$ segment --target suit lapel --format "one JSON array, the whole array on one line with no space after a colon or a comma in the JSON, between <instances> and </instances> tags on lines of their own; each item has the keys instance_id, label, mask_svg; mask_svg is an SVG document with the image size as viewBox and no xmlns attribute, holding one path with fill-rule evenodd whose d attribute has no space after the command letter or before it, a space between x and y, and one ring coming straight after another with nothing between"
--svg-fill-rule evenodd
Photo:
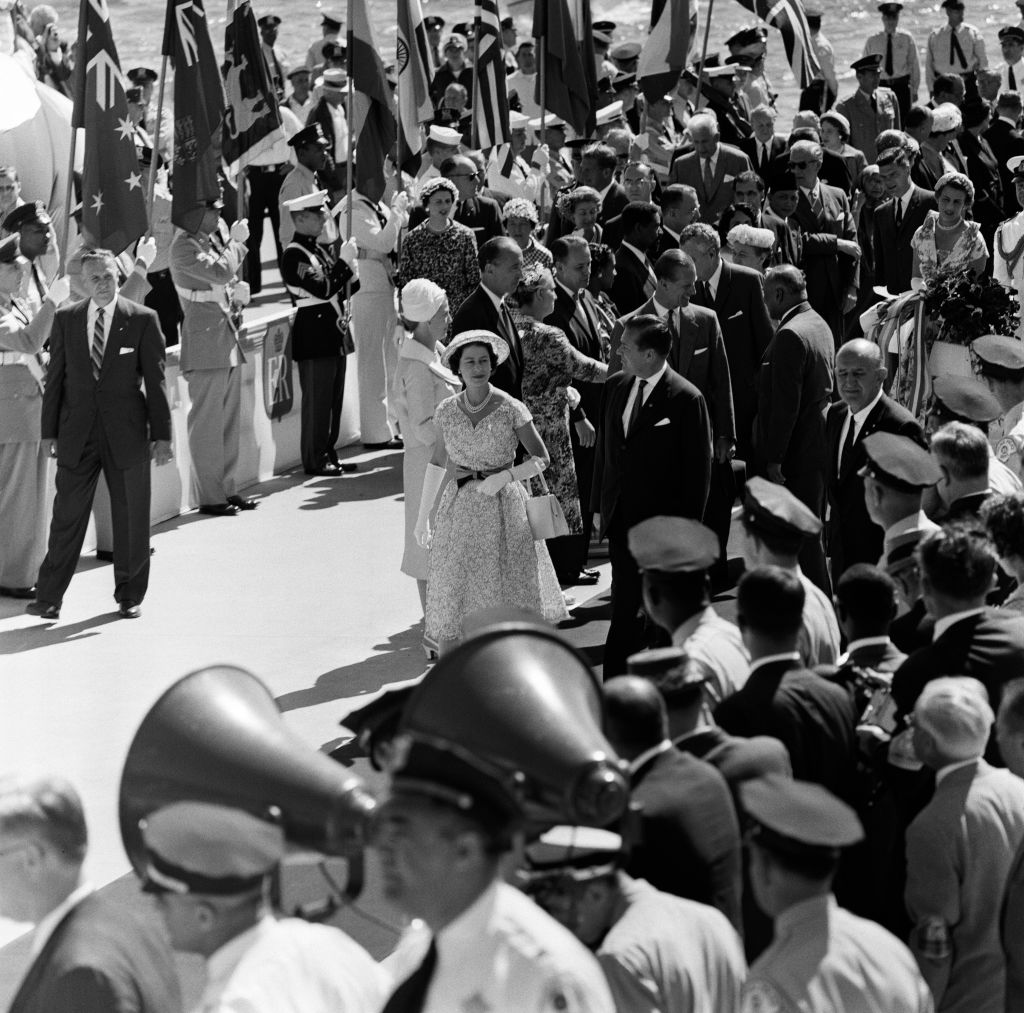
<instances>
[{"instance_id":1,"label":"suit lapel","mask_svg":"<svg viewBox=\"0 0 1024 1013\"><path fill-rule=\"evenodd\" d=\"M719 314L722 313L728 304L731 287L731 277L732 271L730 265L723 260L722 267L716 292L713 309Z\"/></svg>"},{"instance_id":2,"label":"suit lapel","mask_svg":"<svg viewBox=\"0 0 1024 1013\"><path fill-rule=\"evenodd\" d=\"M113 359L120 355L121 340L126 328L125 314L121 310L119 301L114 299L111 324L104 349L104 353L100 373L100 378L107 372Z\"/></svg>"},{"instance_id":3,"label":"suit lapel","mask_svg":"<svg viewBox=\"0 0 1024 1013\"><path fill-rule=\"evenodd\" d=\"M697 328L693 318L693 314L689 306L676 310L678 325L678 330L675 336L675 342L677 346L676 362L672 366L680 376L686 377L693 358L695 347L695 337Z\"/></svg>"},{"instance_id":4,"label":"suit lapel","mask_svg":"<svg viewBox=\"0 0 1024 1013\"><path fill-rule=\"evenodd\" d=\"M644 430L651 427L658 418L667 396L666 392L668 372L666 371L653 389L641 408L634 425L627 436L630 440Z\"/></svg>"}]
</instances>

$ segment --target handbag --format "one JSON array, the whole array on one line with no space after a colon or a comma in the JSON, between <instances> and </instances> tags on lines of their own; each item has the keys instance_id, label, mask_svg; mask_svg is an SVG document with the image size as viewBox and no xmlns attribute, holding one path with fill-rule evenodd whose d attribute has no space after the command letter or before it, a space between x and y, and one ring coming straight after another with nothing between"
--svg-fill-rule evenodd
<instances>
[{"instance_id":1,"label":"handbag","mask_svg":"<svg viewBox=\"0 0 1024 1013\"><path fill-rule=\"evenodd\" d=\"M557 498L551 493L542 474L537 474L543 495L528 497L526 504L528 517L532 531L535 540L544 540L569 534L569 527Z\"/></svg>"}]
</instances>

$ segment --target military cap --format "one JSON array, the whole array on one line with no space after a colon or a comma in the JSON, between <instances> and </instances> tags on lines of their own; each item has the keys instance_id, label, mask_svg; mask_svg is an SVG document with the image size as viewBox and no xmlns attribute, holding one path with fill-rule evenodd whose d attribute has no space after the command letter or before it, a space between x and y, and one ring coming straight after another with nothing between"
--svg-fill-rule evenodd
<instances>
[{"instance_id":1,"label":"military cap","mask_svg":"<svg viewBox=\"0 0 1024 1013\"><path fill-rule=\"evenodd\" d=\"M851 63L851 67L855 72L872 71L877 71L880 69L882 58L881 54L869 54L856 60Z\"/></svg>"},{"instance_id":2,"label":"military cap","mask_svg":"<svg viewBox=\"0 0 1024 1013\"><path fill-rule=\"evenodd\" d=\"M424 18L424 23L428 31L435 31L443 29L446 23L443 17L437 16L429 16Z\"/></svg>"},{"instance_id":3,"label":"military cap","mask_svg":"<svg viewBox=\"0 0 1024 1013\"><path fill-rule=\"evenodd\" d=\"M509 110L509 125L511 130L524 130L528 127L530 120L529 116L520 112L513 110Z\"/></svg>"},{"instance_id":4,"label":"military cap","mask_svg":"<svg viewBox=\"0 0 1024 1013\"><path fill-rule=\"evenodd\" d=\"M294 212L313 209L320 209L327 205L329 201L328 190L322 189L309 194L302 195L283 202L283 206L290 212Z\"/></svg>"},{"instance_id":5,"label":"military cap","mask_svg":"<svg viewBox=\"0 0 1024 1013\"><path fill-rule=\"evenodd\" d=\"M612 81L612 88L617 93L636 87L637 76L634 71L629 73L619 73Z\"/></svg>"},{"instance_id":6,"label":"military cap","mask_svg":"<svg viewBox=\"0 0 1024 1013\"><path fill-rule=\"evenodd\" d=\"M893 0L889 0L889 2L882 3L878 5L877 10L884 15L895 15L900 13L903 8L903 4L898 2L893 2Z\"/></svg>"},{"instance_id":7,"label":"military cap","mask_svg":"<svg viewBox=\"0 0 1024 1013\"><path fill-rule=\"evenodd\" d=\"M129 70L126 76L131 83L139 85L149 83L154 83L159 80L159 76L155 70L147 67L137 67Z\"/></svg>"},{"instance_id":8,"label":"military cap","mask_svg":"<svg viewBox=\"0 0 1024 1013\"><path fill-rule=\"evenodd\" d=\"M634 41L625 41L616 45L610 50L609 55L613 60L629 61L639 57L642 47L640 42Z\"/></svg>"},{"instance_id":9,"label":"military cap","mask_svg":"<svg viewBox=\"0 0 1024 1013\"><path fill-rule=\"evenodd\" d=\"M1015 377L1024 371L1024 342L1017 338L992 334L977 338L971 345L971 349L980 362L983 374L997 379Z\"/></svg>"},{"instance_id":10,"label":"military cap","mask_svg":"<svg viewBox=\"0 0 1024 1013\"><path fill-rule=\"evenodd\" d=\"M564 119L549 112L543 120L539 116L529 120L529 124L530 128L537 130L541 129L542 123L545 129L550 129L555 128L564 129L567 125Z\"/></svg>"},{"instance_id":11,"label":"military cap","mask_svg":"<svg viewBox=\"0 0 1024 1013\"><path fill-rule=\"evenodd\" d=\"M293 78L302 74L311 74L311 69L303 65L297 66L288 71L286 77L290 80Z\"/></svg>"},{"instance_id":12,"label":"military cap","mask_svg":"<svg viewBox=\"0 0 1024 1013\"><path fill-rule=\"evenodd\" d=\"M800 188L793 172L789 169L771 174L768 183L768 189L769 193L784 191L796 191Z\"/></svg>"},{"instance_id":13,"label":"military cap","mask_svg":"<svg viewBox=\"0 0 1024 1013\"><path fill-rule=\"evenodd\" d=\"M597 110L596 117L596 124L599 126L608 124L622 117L623 111L623 101L617 100Z\"/></svg>"},{"instance_id":14,"label":"military cap","mask_svg":"<svg viewBox=\"0 0 1024 1013\"><path fill-rule=\"evenodd\" d=\"M705 77L710 79L734 76L739 68L737 64L732 63L720 64L717 63L712 65L706 64L703 69L703 73Z\"/></svg>"},{"instance_id":15,"label":"military cap","mask_svg":"<svg viewBox=\"0 0 1024 1013\"><path fill-rule=\"evenodd\" d=\"M506 16L501 19L500 23L500 27L504 29L508 29L515 28L515 19L511 16Z\"/></svg>"},{"instance_id":16,"label":"military cap","mask_svg":"<svg viewBox=\"0 0 1024 1013\"><path fill-rule=\"evenodd\" d=\"M704 685L713 680L713 674L703 662L690 657L684 649L676 647L668 647L645 650L627 657L627 673L647 679L655 686L668 704L680 698L699 696Z\"/></svg>"},{"instance_id":17,"label":"military cap","mask_svg":"<svg viewBox=\"0 0 1024 1013\"><path fill-rule=\"evenodd\" d=\"M742 515L745 525L756 531L788 537L813 537L819 534L822 528L821 520L790 491L784 487L760 477L748 479L744 490Z\"/></svg>"},{"instance_id":18,"label":"military cap","mask_svg":"<svg viewBox=\"0 0 1024 1013\"><path fill-rule=\"evenodd\" d=\"M609 20L603 20L599 21L593 22L592 27L593 31L603 33L608 35L612 35L618 27L617 23Z\"/></svg>"},{"instance_id":19,"label":"military cap","mask_svg":"<svg viewBox=\"0 0 1024 1013\"><path fill-rule=\"evenodd\" d=\"M282 23L282 19L275 14L268 14L260 17L257 22L259 27L277 27Z\"/></svg>"},{"instance_id":20,"label":"military cap","mask_svg":"<svg viewBox=\"0 0 1024 1013\"><path fill-rule=\"evenodd\" d=\"M130 104L138 104L142 102L142 88L139 86L133 86L125 89L125 93L126 101Z\"/></svg>"},{"instance_id":21,"label":"military cap","mask_svg":"<svg viewBox=\"0 0 1024 1013\"><path fill-rule=\"evenodd\" d=\"M614 873L626 853L622 836L612 831L590 827L559 825L551 828L525 848L528 878L534 880L556 875L582 882Z\"/></svg>"},{"instance_id":22,"label":"military cap","mask_svg":"<svg viewBox=\"0 0 1024 1013\"><path fill-rule=\"evenodd\" d=\"M1024 155L1016 155L1007 160L1006 165L1007 169L1015 179L1024 179Z\"/></svg>"},{"instance_id":23,"label":"military cap","mask_svg":"<svg viewBox=\"0 0 1024 1013\"><path fill-rule=\"evenodd\" d=\"M859 473L862 477L872 477L883 484L904 492L918 492L936 484L941 477L941 472L931 453L909 437L890 433L877 432L863 438L862 445L866 455L866 461Z\"/></svg>"},{"instance_id":24,"label":"military cap","mask_svg":"<svg viewBox=\"0 0 1024 1013\"><path fill-rule=\"evenodd\" d=\"M470 23L464 22L460 22L452 25L452 35L460 36L464 40L466 40L473 35L473 27Z\"/></svg>"},{"instance_id":25,"label":"military cap","mask_svg":"<svg viewBox=\"0 0 1024 1013\"><path fill-rule=\"evenodd\" d=\"M767 33L763 28L756 26L749 26L741 29L725 40L725 45L730 48L735 47L746 47L764 43L767 38Z\"/></svg>"},{"instance_id":26,"label":"military cap","mask_svg":"<svg viewBox=\"0 0 1024 1013\"><path fill-rule=\"evenodd\" d=\"M944 8L963 9L965 5L963 0L943 0L940 4L940 8Z\"/></svg>"},{"instance_id":27,"label":"military cap","mask_svg":"<svg viewBox=\"0 0 1024 1013\"><path fill-rule=\"evenodd\" d=\"M1019 26L1007 26L1000 29L998 33L998 38L1000 42L1007 40L1020 43L1024 43L1024 29Z\"/></svg>"},{"instance_id":28,"label":"military cap","mask_svg":"<svg viewBox=\"0 0 1024 1013\"><path fill-rule=\"evenodd\" d=\"M0 240L0 264L15 263L20 254L19 236L15 234Z\"/></svg>"},{"instance_id":29,"label":"military cap","mask_svg":"<svg viewBox=\"0 0 1024 1013\"><path fill-rule=\"evenodd\" d=\"M240 809L205 802L185 801L161 807L139 822L147 857L144 878L146 892L231 896L259 889L265 876L279 864L285 853L285 837L280 826Z\"/></svg>"},{"instance_id":30,"label":"military cap","mask_svg":"<svg viewBox=\"0 0 1024 1013\"><path fill-rule=\"evenodd\" d=\"M27 225L37 224L44 226L52 225L52 220L47 210L45 203L41 201L27 202L9 212L3 222L3 230L9 232L16 232Z\"/></svg>"},{"instance_id":31,"label":"military cap","mask_svg":"<svg viewBox=\"0 0 1024 1013\"><path fill-rule=\"evenodd\" d=\"M289 138L287 143L294 148L314 144L318 145L324 148L330 148L330 143L324 134L321 124L314 123L305 127L297 132Z\"/></svg>"},{"instance_id":32,"label":"military cap","mask_svg":"<svg viewBox=\"0 0 1024 1013\"><path fill-rule=\"evenodd\" d=\"M462 140L462 135L460 131L437 124L432 124L429 128L428 135L428 139L448 146L455 147L460 145Z\"/></svg>"},{"instance_id":33,"label":"military cap","mask_svg":"<svg viewBox=\"0 0 1024 1013\"><path fill-rule=\"evenodd\" d=\"M656 516L644 520L628 530L628 547L640 569L667 572L680 572L693 573L707 570L718 560L720 549L717 536L709 528L691 519L673 516Z\"/></svg>"},{"instance_id":34,"label":"military cap","mask_svg":"<svg viewBox=\"0 0 1024 1013\"><path fill-rule=\"evenodd\" d=\"M840 850L857 843L864 838L863 828L854 810L818 784L794 780L776 774L743 782L739 789L742 807L755 824L752 840L759 845L792 858L817 857L839 854Z\"/></svg>"},{"instance_id":35,"label":"military cap","mask_svg":"<svg viewBox=\"0 0 1024 1013\"><path fill-rule=\"evenodd\" d=\"M341 29L343 23L343 19L335 13L322 13L321 18L321 26L336 31Z\"/></svg>"},{"instance_id":36,"label":"military cap","mask_svg":"<svg viewBox=\"0 0 1024 1013\"><path fill-rule=\"evenodd\" d=\"M988 423L1003 415L1003 410L998 401L983 383L973 377L943 375L933 379L933 395L946 413L966 422L979 423Z\"/></svg>"}]
</instances>

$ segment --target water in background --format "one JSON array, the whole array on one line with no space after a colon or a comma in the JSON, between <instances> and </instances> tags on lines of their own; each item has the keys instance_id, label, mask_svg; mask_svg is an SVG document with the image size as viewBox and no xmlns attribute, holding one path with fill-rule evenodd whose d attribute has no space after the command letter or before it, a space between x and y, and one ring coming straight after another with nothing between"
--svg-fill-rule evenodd
<instances>
[{"instance_id":1,"label":"water in background","mask_svg":"<svg viewBox=\"0 0 1024 1013\"><path fill-rule=\"evenodd\" d=\"M158 69L165 5L164 0L108 0L115 37L124 69L144 63ZM852 9L837 0L825 0L822 30L835 49L841 97L853 91L856 85L848 64L861 55L865 37L881 28L875 2ZM310 44L319 37L319 11L328 10L345 18L346 0L311 4L300 0L254 0L255 14L275 13L283 18L278 44L290 61L302 61ZM786 130L798 104L798 89L787 64L780 35L772 29L769 35L768 75L779 95L780 129ZM996 37L999 27L1018 23L1019 16L1008 0L969 4L966 20L983 31L991 67L1002 60ZM615 4L594 0L593 20L610 19L620 24L615 40L644 39L651 5L643 0L624 0ZM756 19L735 0L715 0L708 52L727 52L724 42L736 29ZM396 0L367 0L376 40L387 63L393 60L396 31ZM900 25L914 34L921 50L931 30L945 23L944 14L935 0L926 4L907 3ZM472 18L472 3L458 0L429 0L423 3L424 14L441 14L449 23ZM510 13L517 18L521 38L531 32L533 1L498 2L503 16ZM222 0L207 0L207 9L217 53L221 51L227 3ZM69 0L54 0L61 17L60 25L66 37L73 37L76 30L78 4ZM708 0L700 0L701 19L698 47L703 36L703 17Z\"/></svg>"}]
</instances>

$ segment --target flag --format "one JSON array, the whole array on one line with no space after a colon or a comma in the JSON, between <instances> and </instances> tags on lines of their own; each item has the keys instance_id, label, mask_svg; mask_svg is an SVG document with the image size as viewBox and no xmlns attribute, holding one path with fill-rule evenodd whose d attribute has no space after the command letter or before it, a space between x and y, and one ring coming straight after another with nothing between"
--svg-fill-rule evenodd
<instances>
[{"instance_id":1,"label":"flag","mask_svg":"<svg viewBox=\"0 0 1024 1013\"><path fill-rule=\"evenodd\" d=\"M637 74L638 85L648 101L656 101L674 90L686 65L690 41L690 0L654 0L652 7L649 34L644 44L638 61Z\"/></svg>"},{"instance_id":2,"label":"flag","mask_svg":"<svg viewBox=\"0 0 1024 1013\"><path fill-rule=\"evenodd\" d=\"M396 52L396 61L400 143L399 157L402 169L411 174L418 173L423 144L420 131L421 125L433 119L434 111L429 92L429 86L435 72L433 56L423 19L420 0L398 0L398 32Z\"/></svg>"},{"instance_id":3,"label":"flag","mask_svg":"<svg viewBox=\"0 0 1024 1013\"><path fill-rule=\"evenodd\" d=\"M350 0L348 35L348 73L353 87L352 118L350 125L350 150L355 152L354 178L357 189L366 194L364 185L376 181L382 194L385 184L384 163L397 138L394 103L366 10L366 0Z\"/></svg>"},{"instance_id":4,"label":"flag","mask_svg":"<svg viewBox=\"0 0 1024 1013\"><path fill-rule=\"evenodd\" d=\"M249 0L228 0L228 20L225 32L224 84L227 106L224 119L223 156L228 175L233 177L243 168L285 138L276 93L262 48L256 20Z\"/></svg>"},{"instance_id":5,"label":"flag","mask_svg":"<svg viewBox=\"0 0 1024 1013\"><path fill-rule=\"evenodd\" d=\"M476 50L473 89L473 118L476 145L496 162L502 175L508 178L511 174L514 157L511 147L511 134L506 86L506 73L501 38L500 20L496 0L476 0L474 31L474 43Z\"/></svg>"},{"instance_id":6,"label":"flag","mask_svg":"<svg viewBox=\"0 0 1024 1013\"><path fill-rule=\"evenodd\" d=\"M532 36L540 40L538 47L540 62L534 99L541 103L541 80L544 82L544 106L546 110L564 119L577 135L584 136L594 103L594 95L588 88L586 68L590 66L596 90L596 75L590 44L582 45L571 16L566 0L535 0Z\"/></svg>"},{"instance_id":7,"label":"flag","mask_svg":"<svg viewBox=\"0 0 1024 1013\"><path fill-rule=\"evenodd\" d=\"M812 80L821 75L821 69L813 46L802 0L738 0L742 5L780 32L792 72L802 88L808 87Z\"/></svg>"},{"instance_id":8,"label":"flag","mask_svg":"<svg viewBox=\"0 0 1024 1013\"><path fill-rule=\"evenodd\" d=\"M129 115L124 82L112 33L106 0L83 0L80 6L78 37L82 47L76 67L72 127L84 129L84 149L82 183L82 229L90 244L119 254L144 235L148 228L144 179L139 167L135 141L135 129Z\"/></svg>"},{"instance_id":9,"label":"flag","mask_svg":"<svg viewBox=\"0 0 1024 1013\"><path fill-rule=\"evenodd\" d=\"M194 231L196 225L195 210L222 196L217 172L221 157L222 129L226 104L222 81L212 46L203 0L168 0L162 49L162 53L174 61L174 153L172 222L187 231Z\"/></svg>"}]
</instances>

